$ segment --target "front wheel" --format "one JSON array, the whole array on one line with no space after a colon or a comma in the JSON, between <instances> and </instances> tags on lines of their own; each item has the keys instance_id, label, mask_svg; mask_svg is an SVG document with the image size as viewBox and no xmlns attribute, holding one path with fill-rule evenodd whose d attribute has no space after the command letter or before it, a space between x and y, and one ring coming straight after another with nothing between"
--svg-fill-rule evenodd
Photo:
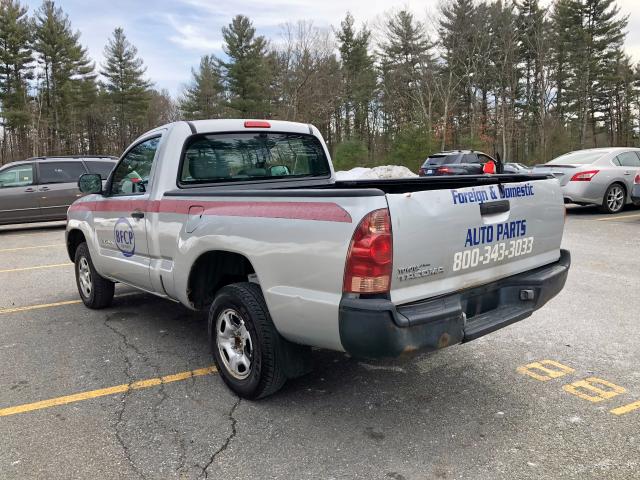
<instances>
[{"instance_id":1,"label":"front wheel","mask_svg":"<svg viewBox=\"0 0 640 480\"><path fill-rule=\"evenodd\" d=\"M275 329L259 286L248 282L227 285L219 291L210 309L208 321L210 342L214 358L222 378L229 388L241 397L251 399L261 398L274 393L282 387L287 379L284 364L283 345L285 341Z\"/></svg>"},{"instance_id":2,"label":"front wheel","mask_svg":"<svg viewBox=\"0 0 640 480\"><path fill-rule=\"evenodd\" d=\"M608 187L604 195L603 202L600 209L605 213L612 214L618 213L624 209L626 198L626 192L623 186L617 183L614 183Z\"/></svg>"},{"instance_id":3,"label":"front wheel","mask_svg":"<svg viewBox=\"0 0 640 480\"><path fill-rule=\"evenodd\" d=\"M77 285L80 296L84 304L91 309L99 309L107 307L111 304L114 294L114 283L100 276L93 265L87 244L83 242L77 248L74 259L76 280Z\"/></svg>"}]
</instances>

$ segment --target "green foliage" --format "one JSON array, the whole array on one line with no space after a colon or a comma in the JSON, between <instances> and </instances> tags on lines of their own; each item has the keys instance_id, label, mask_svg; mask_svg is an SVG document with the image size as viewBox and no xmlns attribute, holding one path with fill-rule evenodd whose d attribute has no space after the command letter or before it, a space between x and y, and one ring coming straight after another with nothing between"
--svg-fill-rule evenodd
<instances>
[{"instance_id":1,"label":"green foliage","mask_svg":"<svg viewBox=\"0 0 640 480\"><path fill-rule=\"evenodd\" d=\"M368 166L368 152L366 146L361 142L357 140L347 140L336 145L332 158L335 170L348 170L357 167L364 167Z\"/></svg>"},{"instance_id":2,"label":"green foliage","mask_svg":"<svg viewBox=\"0 0 640 480\"><path fill-rule=\"evenodd\" d=\"M349 139L352 135L360 139L365 139L369 132L369 121L368 114L371 103L376 96L377 81L373 58L369 53L369 47L371 32L364 27L358 32L354 29L354 17L348 12L341 24L341 29L336 32L342 63L342 73L344 81L343 105L344 111L344 136Z\"/></svg>"},{"instance_id":3,"label":"green foliage","mask_svg":"<svg viewBox=\"0 0 640 480\"><path fill-rule=\"evenodd\" d=\"M89 105L96 92L94 65L87 56L86 50L79 42L80 32L72 30L68 16L50 0L45 0L39 9L35 12L33 32L33 50L41 69L41 89L43 117L47 132L47 153L57 153L74 150L71 145L75 143L73 126L85 115L87 105Z\"/></svg>"},{"instance_id":4,"label":"green foliage","mask_svg":"<svg viewBox=\"0 0 640 480\"><path fill-rule=\"evenodd\" d=\"M152 83L144 78L145 70L142 59L137 57L137 49L127 39L122 28L116 28L104 51L105 61L100 73L105 77L104 87L113 104L115 111L120 140L120 146L123 150L132 136L141 133L139 127L146 114L150 99L149 89Z\"/></svg>"},{"instance_id":5,"label":"green foliage","mask_svg":"<svg viewBox=\"0 0 640 480\"><path fill-rule=\"evenodd\" d=\"M214 57L205 55L201 59L198 71L192 70L193 81L191 85L185 89L183 96L179 103L179 108L186 119L205 119L220 118L223 113L224 104L225 100L220 69L218 62Z\"/></svg>"},{"instance_id":6,"label":"green foliage","mask_svg":"<svg viewBox=\"0 0 640 480\"><path fill-rule=\"evenodd\" d=\"M397 133L392 143L388 159L385 163L405 166L411 170L416 172L429 154L437 150L436 143L429 133L422 128L418 127L407 126Z\"/></svg>"},{"instance_id":7,"label":"green foliage","mask_svg":"<svg viewBox=\"0 0 640 480\"><path fill-rule=\"evenodd\" d=\"M230 96L229 107L242 117L269 117L268 95L269 75L267 60L266 41L263 36L256 36L254 27L249 19L242 15L236 15L228 27L223 27L224 51L229 58L228 62L220 61Z\"/></svg>"},{"instance_id":8,"label":"green foliage","mask_svg":"<svg viewBox=\"0 0 640 480\"><path fill-rule=\"evenodd\" d=\"M32 62L33 62L32 52L30 46L31 28L27 15L27 9L15 0L0 1L0 96L1 114L4 120L4 127L10 130L19 130L22 137L30 119L27 109L27 83L33 76Z\"/></svg>"}]
</instances>

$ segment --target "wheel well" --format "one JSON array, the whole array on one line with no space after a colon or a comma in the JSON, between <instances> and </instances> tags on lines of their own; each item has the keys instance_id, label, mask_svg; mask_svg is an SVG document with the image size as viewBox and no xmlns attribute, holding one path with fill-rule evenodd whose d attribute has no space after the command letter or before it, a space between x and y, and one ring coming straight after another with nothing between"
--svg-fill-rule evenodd
<instances>
[{"instance_id":1,"label":"wheel well","mask_svg":"<svg viewBox=\"0 0 640 480\"><path fill-rule=\"evenodd\" d=\"M75 229L70 231L67 235L67 251L70 259L73 263L75 260L75 254L77 249L80 244L86 241L85 237L81 230Z\"/></svg>"},{"instance_id":2,"label":"wheel well","mask_svg":"<svg viewBox=\"0 0 640 480\"><path fill-rule=\"evenodd\" d=\"M211 251L203 254L196 260L191 269L189 276L187 293L190 303L197 309L207 308L212 302L217 291L221 288L232 283L247 281L250 274L254 274L255 270L249 260L241 254L224 251Z\"/></svg>"}]
</instances>

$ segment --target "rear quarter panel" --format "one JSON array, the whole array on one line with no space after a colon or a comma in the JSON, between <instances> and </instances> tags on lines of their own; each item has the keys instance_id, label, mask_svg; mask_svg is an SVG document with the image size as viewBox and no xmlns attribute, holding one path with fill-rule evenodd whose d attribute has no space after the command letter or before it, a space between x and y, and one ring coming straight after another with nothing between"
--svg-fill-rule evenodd
<instances>
[{"instance_id":1,"label":"rear quarter panel","mask_svg":"<svg viewBox=\"0 0 640 480\"><path fill-rule=\"evenodd\" d=\"M385 196L372 197L308 198L231 198L181 199L172 212L164 212L159 215L160 244L163 259L172 259L173 285L171 294L185 304L189 304L187 286L192 265L204 253L215 250L239 253L248 258L255 270L274 324L282 335L292 341L337 350L343 350L339 337L338 314L346 255L355 228L364 215L373 210L386 207ZM191 205L203 205L205 212L192 234L185 231L187 216L184 212ZM314 204L313 209L328 209L330 219L277 218L303 215L307 204ZM276 209L264 207L271 202L278 205Z\"/></svg>"}]
</instances>

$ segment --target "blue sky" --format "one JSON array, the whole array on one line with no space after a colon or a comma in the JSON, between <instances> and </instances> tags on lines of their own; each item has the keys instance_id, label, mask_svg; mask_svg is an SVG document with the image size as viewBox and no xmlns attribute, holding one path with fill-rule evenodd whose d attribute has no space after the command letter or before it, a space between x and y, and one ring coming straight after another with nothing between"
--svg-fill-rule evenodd
<instances>
[{"instance_id":1,"label":"blue sky","mask_svg":"<svg viewBox=\"0 0 640 480\"><path fill-rule=\"evenodd\" d=\"M282 23L300 20L312 20L315 26L327 28L337 26L347 11L351 11L357 22L366 21L373 29L384 20L385 12L406 7L413 11L417 17L433 24L439 0L390 1L386 0L316 0L312 1L290 0L155 0L112 0L106 1L84 0L66 0L55 2L69 15L73 28L80 31L82 44L88 48L89 55L99 66L103 61L103 48L116 26L122 27L130 41L136 46L147 67L148 76L158 88L166 88L174 96L178 95L189 81L191 69L197 65L201 56L205 54L221 54L222 39L221 28L229 23L232 17L239 13L250 16L259 33L274 41L279 39ZM627 40L627 49L636 61L640 61L640 0L618 0L623 12L631 15ZM42 3L38 0L25 1L32 11Z\"/></svg>"}]
</instances>

